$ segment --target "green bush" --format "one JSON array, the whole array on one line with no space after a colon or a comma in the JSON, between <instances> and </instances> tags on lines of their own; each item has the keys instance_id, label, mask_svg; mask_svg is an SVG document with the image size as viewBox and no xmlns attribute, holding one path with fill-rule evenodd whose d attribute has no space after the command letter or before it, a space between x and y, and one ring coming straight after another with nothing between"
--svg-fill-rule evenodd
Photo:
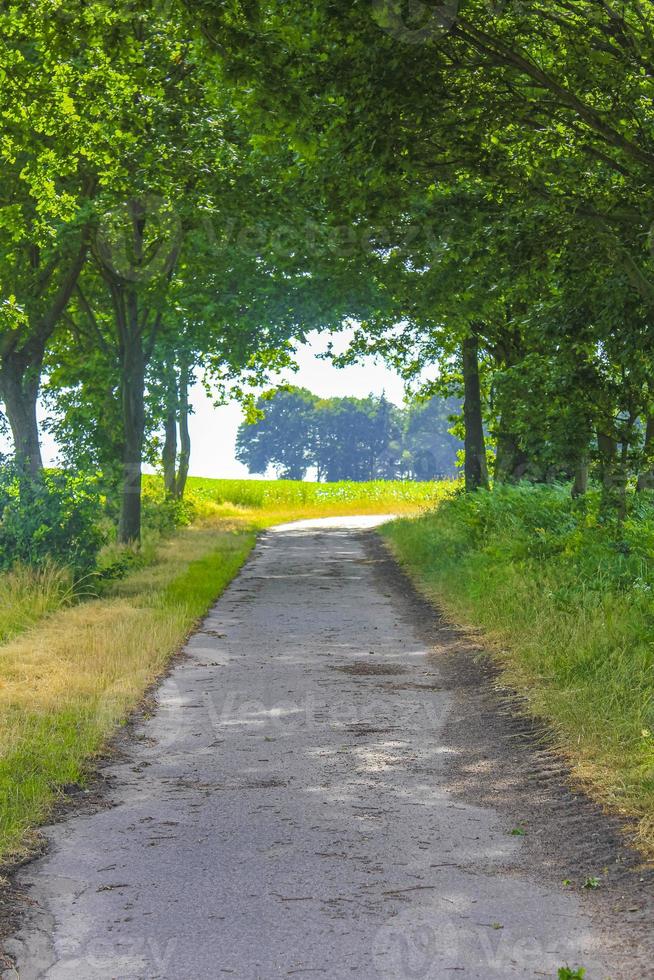
<instances>
[{"instance_id":1,"label":"green bush","mask_svg":"<svg viewBox=\"0 0 654 980\"><path fill-rule=\"evenodd\" d=\"M104 534L101 528L102 509L100 495L93 480L60 471L45 471L38 477L28 476L10 463L2 463L0 467L0 570L6 570L19 563L41 568L53 562L70 568L77 577L94 569L99 551L104 542Z\"/></svg>"},{"instance_id":2,"label":"green bush","mask_svg":"<svg viewBox=\"0 0 654 980\"><path fill-rule=\"evenodd\" d=\"M165 534L171 532L177 527L190 525L193 521L195 514L195 506L190 495L181 501L168 498L165 493L163 482L155 478L149 478L144 481L142 496L142 517L144 529Z\"/></svg>"}]
</instances>

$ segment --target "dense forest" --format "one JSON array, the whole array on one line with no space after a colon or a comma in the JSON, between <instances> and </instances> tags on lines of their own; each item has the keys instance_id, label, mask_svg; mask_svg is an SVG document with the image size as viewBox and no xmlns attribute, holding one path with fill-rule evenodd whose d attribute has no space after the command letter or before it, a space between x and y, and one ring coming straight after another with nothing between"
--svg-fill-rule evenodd
<instances>
[{"instance_id":1,"label":"dense forest","mask_svg":"<svg viewBox=\"0 0 654 980\"><path fill-rule=\"evenodd\" d=\"M457 403L436 398L400 410L384 397L320 399L305 389L285 388L259 400L256 407L261 417L253 423L240 425L237 441L237 458L248 467L251 473L265 475L271 466L283 479L304 480L311 469L319 482L360 481L410 479L424 481L456 477L457 457L462 444L450 432L451 420L460 410Z\"/></svg>"},{"instance_id":2,"label":"dense forest","mask_svg":"<svg viewBox=\"0 0 654 980\"><path fill-rule=\"evenodd\" d=\"M577 498L596 480L605 513L625 517L632 489L648 490L654 464L653 336L649 317L654 278L652 249L652 77L654 14L647 6L560 2L490 5L484 0L456 4L280 0L77 2L5 3L0 14L4 48L0 80L3 180L0 237L0 395L16 452L2 479L8 501L44 496L58 514L83 481L106 502L122 543L139 540L143 460L161 465L170 498L182 497L189 464L188 391L199 378L217 400L236 396L251 413L256 386L270 384L308 332L356 325L354 342L335 362L345 364L373 351L423 394L461 399L467 490L514 481L568 482ZM37 412L39 397L48 406L48 425L62 446L65 467L56 478L42 475Z\"/></svg>"}]
</instances>

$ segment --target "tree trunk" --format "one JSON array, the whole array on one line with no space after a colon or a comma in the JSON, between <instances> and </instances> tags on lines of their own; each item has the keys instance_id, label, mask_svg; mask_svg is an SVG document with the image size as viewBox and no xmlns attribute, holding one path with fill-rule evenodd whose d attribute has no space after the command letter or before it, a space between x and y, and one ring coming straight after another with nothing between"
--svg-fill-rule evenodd
<instances>
[{"instance_id":1,"label":"tree trunk","mask_svg":"<svg viewBox=\"0 0 654 980\"><path fill-rule=\"evenodd\" d=\"M643 449L644 468L638 477L637 486L638 492L654 489L654 469L653 465L654 457L654 416L648 416L646 426L645 439Z\"/></svg>"},{"instance_id":2,"label":"tree trunk","mask_svg":"<svg viewBox=\"0 0 654 980\"><path fill-rule=\"evenodd\" d=\"M3 337L3 348L0 358L0 394L12 432L16 460L19 466L33 477L38 476L43 468L37 417L37 404L40 387L41 371L46 347L71 297L86 259L87 244L84 236L78 252L71 261L49 298L49 305L34 321L30 320L25 332L21 329L13 334ZM33 299L40 301L41 306L45 300L44 295L38 291ZM44 279L45 289L50 276Z\"/></svg>"},{"instance_id":3,"label":"tree trunk","mask_svg":"<svg viewBox=\"0 0 654 980\"><path fill-rule=\"evenodd\" d=\"M34 477L38 476L43 468L37 417L37 405L40 383L41 364L26 365L23 358L17 354L5 357L0 367L0 393L12 433L16 460L19 467Z\"/></svg>"},{"instance_id":4,"label":"tree trunk","mask_svg":"<svg viewBox=\"0 0 654 980\"><path fill-rule=\"evenodd\" d=\"M173 499L176 495L177 432L177 415L178 399L177 378L174 365L172 361L166 365L166 404L165 437L162 455L162 460L165 492L167 497Z\"/></svg>"},{"instance_id":5,"label":"tree trunk","mask_svg":"<svg viewBox=\"0 0 654 980\"><path fill-rule=\"evenodd\" d=\"M589 472L589 462L588 457L585 453L577 462L575 469L575 477L571 495L575 499L582 497L587 493Z\"/></svg>"},{"instance_id":6,"label":"tree trunk","mask_svg":"<svg viewBox=\"0 0 654 980\"><path fill-rule=\"evenodd\" d=\"M178 378L173 358L167 367L167 411L165 423L165 439L162 453L165 493L169 499L183 500L189 471L191 446L189 426L189 397L190 369L185 359L181 358L181 364ZM178 427L179 429L179 461L178 458Z\"/></svg>"},{"instance_id":7,"label":"tree trunk","mask_svg":"<svg viewBox=\"0 0 654 980\"><path fill-rule=\"evenodd\" d=\"M124 325L121 355L121 394L124 443L123 454L123 481L121 495L121 507L118 532L118 541L127 544L140 541L141 527L142 457L145 425L144 391L145 387L145 359L141 332L138 321L138 304L136 291L131 287L126 287L123 307Z\"/></svg>"},{"instance_id":8,"label":"tree trunk","mask_svg":"<svg viewBox=\"0 0 654 980\"><path fill-rule=\"evenodd\" d=\"M620 459L618 455L618 442L614 435L598 432L597 438L602 486L602 494L601 505L603 510L614 510L621 519L626 511L626 496L627 474L624 466L626 453L624 446Z\"/></svg>"},{"instance_id":9,"label":"tree trunk","mask_svg":"<svg viewBox=\"0 0 654 980\"><path fill-rule=\"evenodd\" d=\"M462 344L462 362L465 394L464 405L465 439L465 487L468 492L474 491L480 488L488 489L489 484L482 411L478 356L478 345L476 337L471 334Z\"/></svg>"},{"instance_id":10,"label":"tree trunk","mask_svg":"<svg viewBox=\"0 0 654 980\"><path fill-rule=\"evenodd\" d=\"M176 495L176 472L177 450L177 418L174 412L168 411L166 416L165 427L165 438L162 453L162 461L165 493L168 498L174 498Z\"/></svg>"},{"instance_id":11,"label":"tree trunk","mask_svg":"<svg viewBox=\"0 0 654 980\"><path fill-rule=\"evenodd\" d=\"M509 432L504 429L502 419L500 419L500 429L497 436L497 450L495 463L494 478L496 483L505 483L520 480L526 473L528 466L528 458L526 454L520 447L516 438Z\"/></svg>"},{"instance_id":12,"label":"tree trunk","mask_svg":"<svg viewBox=\"0 0 654 980\"><path fill-rule=\"evenodd\" d=\"M613 485L615 469L615 463L617 452L617 440L612 436L599 431L597 434L597 440L600 468L600 475L602 484L604 491L610 491Z\"/></svg>"},{"instance_id":13,"label":"tree trunk","mask_svg":"<svg viewBox=\"0 0 654 980\"><path fill-rule=\"evenodd\" d=\"M189 472L191 449L191 442L189 426L189 394L190 372L188 362L183 358L180 370L179 391L179 420L180 442L180 454L176 484L176 496L178 500L183 499Z\"/></svg>"}]
</instances>

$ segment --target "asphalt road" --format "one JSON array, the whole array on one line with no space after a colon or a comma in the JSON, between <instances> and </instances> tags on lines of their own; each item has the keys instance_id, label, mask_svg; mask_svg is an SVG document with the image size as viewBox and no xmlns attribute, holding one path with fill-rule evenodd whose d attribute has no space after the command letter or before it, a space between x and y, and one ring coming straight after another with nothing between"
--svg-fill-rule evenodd
<instances>
[{"instance_id":1,"label":"asphalt road","mask_svg":"<svg viewBox=\"0 0 654 980\"><path fill-rule=\"evenodd\" d=\"M493 978L556 977L560 966L586 967L588 980L616 976L601 934L576 895L527 872L519 859L524 839L511 834L511 821L488 806L468 805L451 793L444 775L453 748L440 739L454 702L410 604L379 573L379 555L367 545L369 518L288 525L262 537L249 564L223 595L160 690L158 712L141 726L119 759L107 769L110 805L75 815L48 829L49 854L26 868L22 876L33 904L21 934L8 945L22 979L31 978L248 978Z\"/></svg>"}]
</instances>

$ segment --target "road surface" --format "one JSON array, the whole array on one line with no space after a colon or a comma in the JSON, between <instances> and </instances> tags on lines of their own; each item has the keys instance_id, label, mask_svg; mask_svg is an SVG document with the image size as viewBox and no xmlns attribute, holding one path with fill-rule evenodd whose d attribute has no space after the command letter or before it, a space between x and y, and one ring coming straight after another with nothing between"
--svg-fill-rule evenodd
<instances>
[{"instance_id":1,"label":"road surface","mask_svg":"<svg viewBox=\"0 0 654 980\"><path fill-rule=\"evenodd\" d=\"M22 873L33 904L21 934L9 944L21 978L166 978L387 978L496 978L556 977L560 966L585 967L589 979L618 976L597 924L589 918L581 896L526 870L520 856L525 843L505 813L464 802L449 788L447 773L454 749L441 738L455 703L440 674L438 657L407 598L380 573L381 555L370 543L373 518L291 524L263 535L249 563L216 605L159 691L159 707L108 770L110 805L78 814L48 829L50 852Z\"/></svg>"}]
</instances>

